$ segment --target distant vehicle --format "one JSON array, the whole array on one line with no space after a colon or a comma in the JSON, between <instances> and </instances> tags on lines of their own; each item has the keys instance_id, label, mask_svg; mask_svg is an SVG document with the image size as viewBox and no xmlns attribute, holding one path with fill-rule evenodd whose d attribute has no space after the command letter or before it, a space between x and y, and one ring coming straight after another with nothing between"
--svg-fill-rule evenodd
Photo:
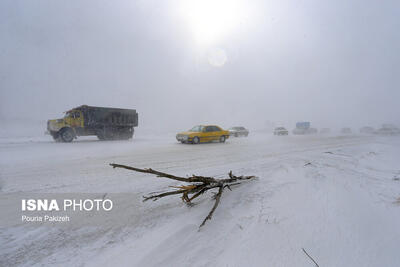
<instances>
[{"instance_id":1,"label":"distant vehicle","mask_svg":"<svg viewBox=\"0 0 400 267\"><path fill-rule=\"evenodd\" d=\"M310 122L297 122L296 124L296 128L301 129L309 129L311 124Z\"/></svg>"},{"instance_id":2,"label":"distant vehicle","mask_svg":"<svg viewBox=\"0 0 400 267\"><path fill-rule=\"evenodd\" d=\"M374 133L375 129L373 127L367 126L363 126L365 127L360 128L360 133L365 134L370 134Z\"/></svg>"},{"instance_id":3,"label":"distant vehicle","mask_svg":"<svg viewBox=\"0 0 400 267\"><path fill-rule=\"evenodd\" d=\"M249 131L245 128L241 126L235 126L237 127L232 127L228 129L229 132L231 136L238 137L243 136L247 137L249 133Z\"/></svg>"},{"instance_id":4,"label":"distant vehicle","mask_svg":"<svg viewBox=\"0 0 400 267\"><path fill-rule=\"evenodd\" d=\"M288 135L288 130L286 128L282 127L277 127L278 128L275 128L273 133L275 134L273 135Z\"/></svg>"},{"instance_id":5,"label":"distant vehicle","mask_svg":"<svg viewBox=\"0 0 400 267\"><path fill-rule=\"evenodd\" d=\"M383 124L382 127L374 132L375 134L384 135L399 135L400 133L400 129L395 126L391 124Z\"/></svg>"},{"instance_id":6,"label":"distant vehicle","mask_svg":"<svg viewBox=\"0 0 400 267\"><path fill-rule=\"evenodd\" d=\"M323 128L320 130L320 134L329 134L331 131L331 129L329 128Z\"/></svg>"},{"instance_id":7,"label":"distant vehicle","mask_svg":"<svg viewBox=\"0 0 400 267\"><path fill-rule=\"evenodd\" d=\"M315 134L319 131L315 128L310 128L310 122L298 122L296 123L296 127L292 132L294 133L292 134L299 135Z\"/></svg>"},{"instance_id":8,"label":"distant vehicle","mask_svg":"<svg viewBox=\"0 0 400 267\"><path fill-rule=\"evenodd\" d=\"M229 138L229 131L224 130L220 127L215 125L198 125L186 132L182 132L177 134L176 137L177 140L182 143L189 143L196 144L204 142L207 142L218 141L222 143L226 141L225 140Z\"/></svg>"},{"instance_id":9,"label":"distant vehicle","mask_svg":"<svg viewBox=\"0 0 400 267\"><path fill-rule=\"evenodd\" d=\"M78 136L86 136L95 135L101 140L105 140L128 139L132 138L134 131L134 127L138 126L138 113L133 109L124 109L116 108L98 107L83 105L67 111L63 119L48 120L47 125L48 133L57 141L70 142Z\"/></svg>"},{"instance_id":10,"label":"distant vehicle","mask_svg":"<svg viewBox=\"0 0 400 267\"><path fill-rule=\"evenodd\" d=\"M342 134L351 134L352 132L351 128L345 127L346 128L342 128L341 131Z\"/></svg>"},{"instance_id":11,"label":"distant vehicle","mask_svg":"<svg viewBox=\"0 0 400 267\"><path fill-rule=\"evenodd\" d=\"M385 123L387 124L382 124L382 128L398 129L397 128L394 124Z\"/></svg>"}]
</instances>

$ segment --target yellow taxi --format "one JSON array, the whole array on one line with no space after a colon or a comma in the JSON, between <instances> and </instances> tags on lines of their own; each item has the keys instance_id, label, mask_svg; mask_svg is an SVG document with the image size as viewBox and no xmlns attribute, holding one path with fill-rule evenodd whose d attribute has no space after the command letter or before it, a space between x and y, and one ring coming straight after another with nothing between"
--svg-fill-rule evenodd
<instances>
[{"instance_id":1,"label":"yellow taxi","mask_svg":"<svg viewBox=\"0 0 400 267\"><path fill-rule=\"evenodd\" d=\"M229 138L229 131L224 130L220 127L215 125L199 125L194 127L188 131L179 133L176 135L176 139L180 142L185 143L191 143L196 144L204 142L210 142L214 141L225 142L225 140Z\"/></svg>"}]
</instances>

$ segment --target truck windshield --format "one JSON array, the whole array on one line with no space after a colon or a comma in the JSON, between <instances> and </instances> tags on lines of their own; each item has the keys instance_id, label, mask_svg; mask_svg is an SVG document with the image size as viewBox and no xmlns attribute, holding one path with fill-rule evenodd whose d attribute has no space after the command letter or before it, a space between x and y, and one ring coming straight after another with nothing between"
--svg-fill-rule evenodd
<instances>
[{"instance_id":1,"label":"truck windshield","mask_svg":"<svg viewBox=\"0 0 400 267\"><path fill-rule=\"evenodd\" d=\"M203 128L203 126L196 126L194 127L188 131L192 132L202 132Z\"/></svg>"},{"instance_id":2,"label":"truck windshield","mask_svg":"<svg viewBox=\"0 0 400 267\"><path fill-rule=\"evenodd\" d=\"M74 118L79 118L80 116L80 115L79 111L68 111L70 112L66 112L66 113L64 117L65 118L69 118L67 117Z\"/></svg>"}]
</instances>

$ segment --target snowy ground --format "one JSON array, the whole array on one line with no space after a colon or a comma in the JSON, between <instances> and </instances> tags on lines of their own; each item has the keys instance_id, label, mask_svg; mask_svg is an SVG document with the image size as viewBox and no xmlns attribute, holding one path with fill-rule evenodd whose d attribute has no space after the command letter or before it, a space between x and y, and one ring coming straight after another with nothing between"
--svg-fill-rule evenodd
<instances>
[{"instance_id":1,"label":"snowy ground","mask_svg":"<svg viewBox=\"0 0 400 267\"><path fill-rule=\"evenodd\" d=\"M400 266L399 246L400 242L400 137L354 136L296 136L278 137L260 133L244 138L230 139L224 144L183 145L175 142L173 134L162 136L151 136L138 133L132 141L118 141L102 142L89 138L69 144L51 142L49 137L36 137L0 138L0 194L2 199L17 193L114 193L121 196L116 205L122 206L121 218L117 224L108 223L78 227L73 224L62 227L45 225L29 226L21 223L0 227L0 266L31 265L86 266L315 266L303 252L302 247L322 266ZM238 175L256 175L258 179L224 192L221 202L212 219L198 232L198 227L212 206L211 193L203 196L194 207L188 207L177 197L165 198L155 202L142 202L142 195L180 184L170 180L108 167L111 162L151 168L183 176L193 174L218 177L224 177L231 170ZM17 212L4 202L0 206L3 218Z\"/></svg>"}]
</instances>

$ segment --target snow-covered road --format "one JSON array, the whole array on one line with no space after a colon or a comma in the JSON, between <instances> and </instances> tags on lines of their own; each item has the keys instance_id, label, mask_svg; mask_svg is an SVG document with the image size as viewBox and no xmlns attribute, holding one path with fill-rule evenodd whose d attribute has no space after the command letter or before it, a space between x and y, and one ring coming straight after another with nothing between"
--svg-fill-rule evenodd
<instances>
[{"instance_id":1,"label":"snow-covered road","mask_svg":"<svg viewBox=\"0 0 400 267\"><path fill-rule=\"evenodd\" d=\"M71 224L63 227L45 225L28 226L21 223L0 228L0 266L53 264L72 266L313 266L312 261L303 253L302 247L322 266L400 266L400 256L398 249L400 242L400 205L396 203L400 195L400 138L368 136L297 136L277 137L259 133L245 138L231 138L224 144L215 143L196 145L183 145L175 142L173 135L159 136L137 136L131 141L100 142L94 139L87 139L69 144L53 143L47 139L17 140L0 139L0 193L3 200L16 193L116 193L120 201L114 204L123 207L119 224L88 225L81 227ZM256 175L258 179L224 192L221 202L212 219L198 232L198 226L213 205L210 193L199 199L194 207L188 207L176 196L153 202L142 202L142 195L181 183L144 174L110 168L109 163L127 164L138 167L147 167L183 176L193 174L223 178L230 170L239 175ZM3 202L0 206L2 214L9 215L14 212Z\"/></svg>"}]
</instances>

